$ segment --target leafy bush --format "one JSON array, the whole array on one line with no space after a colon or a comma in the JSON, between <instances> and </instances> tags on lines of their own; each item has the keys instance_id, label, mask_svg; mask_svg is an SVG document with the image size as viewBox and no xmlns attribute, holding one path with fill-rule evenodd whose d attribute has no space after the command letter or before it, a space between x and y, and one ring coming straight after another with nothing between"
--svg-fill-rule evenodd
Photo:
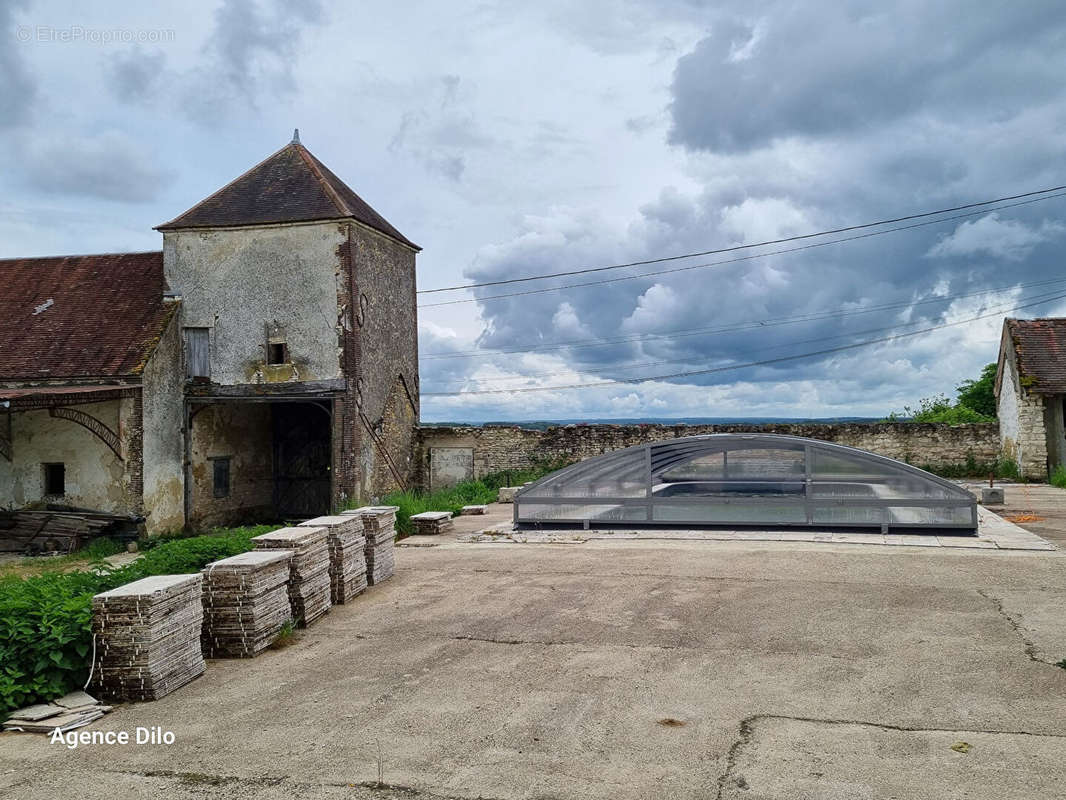
<instances>
[{"instance_id":1,"label":"leafy bush","mask_svg":"<svg viewBox=\"0 0 1066 800\"><path fill-rule=\"evenodd\" d=\"M1054 486L1066 489L1066 467L1059 465L1052 471L1049 482Z\"/></svg>"},{"instance_id":2,"label":"leafy bush","mask_svg":"<svg viewBox=\"0 0 1066 800\"><path fill-rule=\"evenodd\" d=\"M919 400L917 409L905 405L902 412L892 412L884 421L897 422L919 422L957 424L996 422L997 412L994 391L997 364L989 364L984 367L978 379L963 381L957 388L957 400L953 404L946 395L941 394Z\"/></svg>"},{"instance_id":3,"label":"leafy bush","mask_svg":"<svg viewBox=\"0 0 1066 800\"><path fill-rule=\"evenodd\" d=\"M24 579L13 576L0 579L0 715L31 703L51 700L83 685L87 678L92 645L91 622L91 600L93 595L151 575L193 573L212 561L252 549L251 537L272 530L273 526L253 527L215 530L212 534L163 542L132 563L117 568L97 560L88 571L60 573L50 572Z\"/></svg>"}]
</instances>

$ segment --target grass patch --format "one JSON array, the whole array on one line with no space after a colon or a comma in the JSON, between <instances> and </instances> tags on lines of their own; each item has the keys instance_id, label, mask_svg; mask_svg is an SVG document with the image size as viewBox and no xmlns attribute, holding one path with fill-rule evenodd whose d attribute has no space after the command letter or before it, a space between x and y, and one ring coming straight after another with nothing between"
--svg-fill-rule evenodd
<instances>
[{"instance_id":1,"label":"grass patch","mask_svg":"<svg viewBox=\"0 0 1066 800\"><path fill-rule=\"evenodd\" d=\"M921 469L944 478L952 479L973 478L981 478L986 479L992 473L996 479L1011 480L1021 480L1021 474L1017 463L1010 459L1001 459L991 462L977 461L971 452L967 457L965 461L952 464L918 465Z\"/></svg>"},{"instance_id":2,"label":"grass patch","mask_svg":"<svg viewBox=\"0 0 1066 800\"><path fill-rule=\"evenodd\" d=\"M430 492L405 491L392 493L384 497L381 504L398 507L396 524L400 537L410 535L413 531L410 516L428 511L449 511L456 514L466 505L479 505L497 502L499 488L505 486L517 486L537 479L566 466L572 462L555 460L547 462L540 462L527 469L502 471L489 474L477 480L463 482L453 487Z\"/></svg>"},{"instance_id":3,"label":"grass patch","mask_svg":"<svg viewBox=\"0 0 1066 800\"><path fill-rule=\"evenodd\" d=\"M277 526L253 526L244 528L216 529L205 535L162 540L149 547L142 557L121 567L114 567L98 560L82 571L49 570L27 577L10 575L0 578L0 719L13 710L32 703L49 701L83 685L87 677L92 646L91 621L91 600L93 595L151 575L195 573L210 562L252 549L251 538Z\"/></svg>"},{"instance_id":4,"label":"grass patch","mask_svg":"<svg viewBox=\"0 0 1066 800\"><path fill-rule=\"evenodd\" d=\"M298 638L296 631L294 622L288 619L284 624L273 641L270 645L270 649L278 650L283 649L295 643Z\"/></svg>"},{"instance_id":5,"label":"grass patch","mask_svg":"<svg viewBox=\"0 0 1066 800\"><path fill-rule=\"evenodd\" d=\"M47 572L67 572L85 568L108 557L124 551L125 545L105 537L91 540L87 546L75 552L66 555L49 557L43 556L23 558L6 562L0 566L0 580L10 576L19 577L27 577Z\"/></svg>"},{"instance_id":6,"label":"grass patch","mask_svg":"<svg viewBox=\"0 0 1066 800\"><path fill-rule=\"evenodd\" d=\"M1052 472L1049 479L1050 484L1056 487L1066 489L1066 466L1058 465Z\"/></svg>"}]
</instances>

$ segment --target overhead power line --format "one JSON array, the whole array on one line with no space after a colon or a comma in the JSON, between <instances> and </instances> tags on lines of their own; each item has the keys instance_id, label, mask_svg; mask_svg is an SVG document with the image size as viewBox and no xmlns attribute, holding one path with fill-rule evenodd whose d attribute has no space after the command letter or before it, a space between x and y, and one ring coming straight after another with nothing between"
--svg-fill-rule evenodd
<instances>
[{"instance_id":1,"label":"overhead power line","mask_svg":"<svg viewBox=\"0 0 1066 800\"><path fill-rule=\"evenodd\" d=\"M759 366L763 366L843 352L876 344L904 339L997 316L1049 303L1066 297L1066 293L1006 309L952 322L927 327L923 329L851 343L804 353L698 370L691 370L662 375L649 376L618 381L614 380L564 385L447 392L422 392L422 396L470 396L496 394L511 394L593 388L641 383L732 371Z\"/></svg>"},{"instance_id":2,"label":"overhead power line","mask_svg":"<svg viewBox=\"0 0 1066 800\"><path fill-rule=\"evenodd\" d=\"M1050 193L1066 189L1065 185L936 210L907 215L873 222L748 244L604 266L579 268L574 270L523 277L421 290L417 294L430 294L517 283L559 277L593 273L636 266L640 266L719 254L842 233L976 208Z\"/></svg>"},{"instance_id":3,"label":"overhead power line","mask_svg":"<svg viewBox=\"0 0 1066 800\"><path fill-rule=\"evenodd\" d=\"M1031 204L1065 196L1066 192L1061 192L1031 199L916 223L798 246L676 268L640 273L634 275L500 294L423 304L417 307L421 309L471 303L477 303L592 286L598 286L748 261L770 256L798 252L903 231L915 229ZM810 234L800 238L814 237L820 234ZM758 247L754 244L745 247ZM873 225L886 223L869 223Z\"/></svg>"},{"instance_id":4,"label":"overhead power line","mask_svg":"<svg viewBox=\"0 0 1066 800\"><path fill-rule=\"evenodd\" d=\"M900 324L811 338L792 340L787 342L747 349L747 353L772 351L803 344L810 344L903 329L912 326L926 324L926 320L921 319L914 321ZM617 370L627 370L671 364L691 364L699 359L699 355L690 355L685 358L646 362L626 363L589 368L576 368L573 372L590 373L611 372ZM451 381L450 384L463 384L472 380L497 386L503 382L526 381L534 377L548 377L561 374L557 370L484 378L467 378ZM1035 302L1042 299L1050 301L1059 297L1055 292L1044 293L1019 299L1028 302ZM1003 313L1004 305L993 308L985 307L979 309L983 312Z\"/></svg>"},{"instance_id":5,"label":"overhead power line","mask_svg":"<svg viewBox=\"0 0 1066 800\"><path fill-rule=\"evenodd\" d=\"M735 323L727 326L716 326L634 334L620 337L590 337L560 342L551 342L533 347L490 351L476 350L419 354L419 358L424 361L463 358L491 358L503 355L525 354L564 349L580 349L656 340L666 340L721 333L730 333L748 330L855 316L902 308L946 302L1005 291L1066 283L1066 278L1055 279L995 287L974 292L951 294L911 301L901 301L849 310L811 312L806 314Z\"/></svg>"}]
</instances>

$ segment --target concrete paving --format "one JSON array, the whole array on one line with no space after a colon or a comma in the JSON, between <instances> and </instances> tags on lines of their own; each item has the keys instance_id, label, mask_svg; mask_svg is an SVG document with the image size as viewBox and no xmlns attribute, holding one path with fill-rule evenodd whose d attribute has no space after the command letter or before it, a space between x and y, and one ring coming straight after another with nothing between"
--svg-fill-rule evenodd
<instances>
[{"instance_id":1,"label":"concrete paving","mask_svg":"<svg viewBox=\"0 0 1066 800\"><path fill-rule=\"evenodd\" d=\"M122 730L158 726L175 734L173 745L86 745L72 750L39 736L0 735L0 795L23 798L207 797L494 798L1041 798L1061 797L1066 783L1066 670L1054 665L1066 656L1066 556L1063 552L794 542L594 541L583 544L461 544L452 537L419 537L440 542L397 549L397 575L349 605L334 608L291 647L250 660L212 661L205 676L160 702L122 706L86 730ZM459 517L455 528L485 525L486 517Z\"/></svg>"}]
</instances>

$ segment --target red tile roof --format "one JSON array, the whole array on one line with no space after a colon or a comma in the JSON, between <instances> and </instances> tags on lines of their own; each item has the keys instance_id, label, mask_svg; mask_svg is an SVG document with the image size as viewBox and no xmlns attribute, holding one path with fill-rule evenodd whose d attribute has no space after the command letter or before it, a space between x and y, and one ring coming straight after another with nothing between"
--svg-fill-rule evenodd
<instances>
[{"instance_id":1,"label":"red tile roof","mask_svg":"<svg viewBox=\"0 0 1066 800\"><path fill-rule=\"evenodd\" d=\"M151 252L0 260L0 380L139 376L177 304L162 302L165 285L161 252Z\"/></svg>"},{"instance_id":2,"label":"red tile roof","mask_svg":"<svg viewBox=\"0 0 1066 800\"><path fill-rule=\"evenodd\" d=\"M380 215L298 142L292 142L172 221L156 227L162 231L186 228L238 226L337 219L355 219L411 247L418 248Z\"/></svg>"},{"instance_id":3,"label":"red tile roof","mask_svg":"<svg viewBox=\"0 0 1066 800\"><path fill-rule=\"evenodd\" d=\"M1027 386L1033 391L1046 394L1066 393L1066 318L1044 318L1028 320L1006 319L1005 324L1014 348L1020 377L1031 381Z\"/></svg>"}]
</instances>

